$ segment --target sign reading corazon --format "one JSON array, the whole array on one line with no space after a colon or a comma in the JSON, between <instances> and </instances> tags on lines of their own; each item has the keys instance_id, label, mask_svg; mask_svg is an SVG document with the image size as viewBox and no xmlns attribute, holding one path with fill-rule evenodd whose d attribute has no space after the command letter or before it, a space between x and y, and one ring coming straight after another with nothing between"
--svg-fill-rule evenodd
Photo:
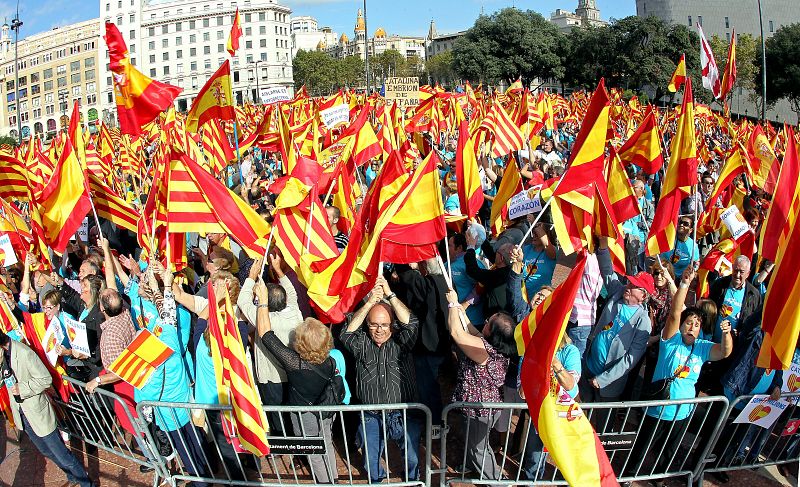
<instances>
[{"instance_id":1,"label":"sign reading corazon","mask_svg":"<svg viewBox=\"0 0 800 487\"><path fill-rule=\"evenodd\" d=\"M419 77L390 77L386 79L385 92L385 97L389 103L395 101L399 109L418 106L420 102L419 95Z\"/></svg>"}]
</instances>

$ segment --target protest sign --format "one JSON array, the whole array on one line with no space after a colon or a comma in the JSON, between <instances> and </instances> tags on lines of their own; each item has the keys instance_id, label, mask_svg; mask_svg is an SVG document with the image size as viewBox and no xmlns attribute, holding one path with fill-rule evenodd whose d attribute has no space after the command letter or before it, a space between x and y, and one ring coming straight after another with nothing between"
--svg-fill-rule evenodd
<instances>
[{"instance_id":1,"label":"protest sign","mask_svg":"<svg viewBox=\"0 0 800 487\"><path fill-rule=\"evenodd\" d=\"M800 364L792 362L789 369L783 372L783 382L781 390L786 393L797 392L800 388Z\"/></svg>"},{"instance_id":2,"label":"protest sign","mask_svg":"<svg viewBox=\"0 0 800 487\"><path fill-rule=\"evenodd\" d=\"M770 428L780 416L789 404L787 401L783 400L774 401L769 399L768 395L755 395L736 418L733 423L753 424L765 428Z\"/></svg>"},{"instance_id":3,"label":"protest sign","mask_svg":"<svg viewBox=\"0 0 800 487\"><path fill-rule=\"evenodd\" d=\"M350 113L348 104L339 104L319 112L324 125L329 129L333 129L338 125L344 123L346 124L349 120Z\"/></svg>"},{"instance_id":4,"label":"protest sign","mask_svg":"<svg viewBox=\"0 0 800 487\"><path fill-rule=\"evenodd\" d=\"M91 355L91 351L89 347L87 333L85 324L81 322L67 317L64 320L64 325L67 332L67 336L71 347L74 351L87 356Z\"/></svg>"},{"instance_id":5,"label":"protest sign","mask_svg":"<svg viewBox=\"0 0 800 487\"><path fill-rule=\"evenodd\" d=\"M269 87L261 88L259 92L261 103L267 105L290 100L291 98L286 87L278 86Z\"/></svg>"},{"instance_id":6,"label":"protest sign","mask_svg":"<svg viewBox=\"0 0 800 487\"><path fill-rule=\"evenodd\" d=\"M541 200L537 191L535 196L531 198L529 193L534 192L530 190L525 190L510 198L508 209L508 217L510 220L533 213L539 213L542 209Z\"/></svg>"},{"instance_id":7,"label":"protest sign","mask_svg":"<svg viewBox=\"0 0 800 487\"><path fill-rule=\"evenodd\" d=\"M419 77L390 77L386 79L385 90L385 97L388 103L396 102L399 109L403 110L410 107L414 107L418 106L420 102L419 95Z\"/></svg>"},{"instance_id":8,"label":"protest sign","mask_svg":"<svg viewBox=\"0 0 800 487\"><path fill-rule=\"evenodd\" d=\"M729 231L734 239L738 239L746 232L750 229L750 225L746 222L736 206L731 206L722 213L720 217L723 223Z\"/></svg>"},{"instance_id":9,"label":"protest sign","mask_svg":"<svg viewBox=\"0 0 800 487\"><path fill-rule=\"evenodd\" d=\"M8 267L16 264L18 260L11 243L9 235L6 233L0 234L0 264L4 267Z\"/></svg>"},{"instance_id":10,"label":"protest sign","mask_svg":"<svg viewBox=\"0 0 800 487\"><path fill-rule=\"evenodd\" d=\"M42 340L42 347L48 360L53 367L58 359L58 352L57 347L63 342L63 335L60 323L57 317L54 317L49 323Z\"/></svg>"}]
</instances>

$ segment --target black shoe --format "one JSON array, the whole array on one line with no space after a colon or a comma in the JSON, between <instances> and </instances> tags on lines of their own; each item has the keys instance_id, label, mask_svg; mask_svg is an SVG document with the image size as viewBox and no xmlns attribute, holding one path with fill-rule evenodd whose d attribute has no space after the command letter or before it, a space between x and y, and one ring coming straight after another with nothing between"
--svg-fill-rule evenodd
<instances>
[{"instance_id":1,"label":"black shoe","mask_svg":"<svg viewBox=\"0 0 800 487\"><path fill-rule=\"evenodd\" d=\"M710 475L720 482L723 483L727 483L731 480L728 474L724 472L712 472Z\"/></svg>"},{"instance_id":2,"label":"black shoe","mask_svg":"<svg viewBox=\"0 0 800 487\"><path fill-rule=\"evenodd\" d=\"M150 466L146 465L140 465L139 469L141 473L149 473L154 471L154 468Z\"/></svg>"}]
</instances>

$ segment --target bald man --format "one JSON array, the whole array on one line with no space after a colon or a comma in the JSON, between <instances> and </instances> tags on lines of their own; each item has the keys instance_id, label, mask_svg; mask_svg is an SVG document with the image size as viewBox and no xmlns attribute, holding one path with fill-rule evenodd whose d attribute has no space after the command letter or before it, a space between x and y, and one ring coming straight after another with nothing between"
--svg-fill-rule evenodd
<instances>
[{"instance_id":1,"label":"bald man","mask_svg":"<svg viewBox=\"0 0 800 487\"><path fill-rule=\"evenodd\" d=\"M417 393L412 351L418 335L418 320L392 291L385 279L379 278L365 305L355 312L341 335L342 344L356 359L356 376L355 391L363 404L388 404L417 402ZM409 480L419 479L418 454L421 431L421 420L410 412L405 423L399 411L389 411L384 415L380 411L372 412L366 411L358 429L356 445L364 451L365 469L370 472L371 482L378 483L387 477L381 462L384 448L384 431L408 454L399 457L407 460L406 468Z\"/></svg>"}]
</instances>

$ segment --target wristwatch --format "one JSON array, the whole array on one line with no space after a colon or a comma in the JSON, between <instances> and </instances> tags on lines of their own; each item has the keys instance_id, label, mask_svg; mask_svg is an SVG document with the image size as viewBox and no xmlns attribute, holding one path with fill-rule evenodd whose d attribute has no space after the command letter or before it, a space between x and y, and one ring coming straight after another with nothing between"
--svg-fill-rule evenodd
<instances>
[{"instance_id":1,"label":"wristwatch","mask_svg":"<svg viewBox=\"0 0 800 487\"><path fill-rule=\"evenodd\" d=\"M102 377L98 376L94 379L98 385L101 385L101 378Z\"/></svg>"}]
</instances>

